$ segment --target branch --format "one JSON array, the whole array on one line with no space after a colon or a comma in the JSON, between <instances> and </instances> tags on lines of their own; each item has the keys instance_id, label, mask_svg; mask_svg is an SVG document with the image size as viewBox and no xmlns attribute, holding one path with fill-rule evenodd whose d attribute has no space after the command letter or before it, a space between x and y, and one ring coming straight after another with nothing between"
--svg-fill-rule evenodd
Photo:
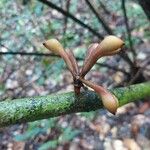
<instances>
[{"instance_id":1,"label":"branch","mask_svg":"<svg viewBox=\"0 0 150 150\"><path fill-rule=\"evenodd\" d=\"M133 70L136 66L136 64L132 62L130 58L125 51L123 51L119 53L120 56L130 67L131 72L133 72L132 68Z\"/></svg>"},{"instance_id":2,"label":"branch","mask_svg":"<svg viewBox=\"0 0 150 150\"><path fill-rule=\"evenodd\" d=\"M86 112L93 111L98 109L103 108L102 102L101 101L97 95L97 94L91 91L86 91L77 96L75 96L74 92L65 93L48 95L49 96L42 96L27 98L18 99L12 100L8 100L1 102L0 103L0 127L11 125L13 124L26 122L33 121L46 118L54 117L67 114L79 112ZM119 102L119 106L125 105L126 104L132 101L134 101L145 98L150 96L150 82L146 82L144 83L138 84L123 88L117 88L113 90L112 91L114 95L118 98Z\"/></svg>"},{"instance_id":3,"label":"branch","mask_svg":"<svg viewBox=\"0 0 150 150\"><path fill-rule=\"evenodd\" d=\"M102 1L100 0L98 1L101 7L107 15L111 15L111 13L106 7L103 3L104 2L100 2Z\"/></svg>"},{"instance_id":4,"label":"branch","mask_svg":"<svg viewBox=\"0 0 150 150\"><path fill-rule=\"evenodd\" d=\"M85 24L80 20L75 17L70 13L67 11L66 11L52 3L52 2L45 0L37 0L39 1L56 10L65 16L66 16L74 21L83 27L87 29L92 33L98 37L98 38L103 39L103 35L102 35L86 24ZM127 55L128 59L127 59L126 58L121 56L128 64L128 60L129 58L130 59ZM132 65L133 67L133 62Z\"/></svg>"},{"instance_id":5,"label":"branch","mask_svg":"<svg viewBox=\"0 0 150 150\"><path fill-rule=\"evenodd\" d=\"M0 55L14 55L27 56L41 56L50 57L48 56L57 57L61 57L57 55L52 53L48 53L34 52L14 52L10 51L8 52L0 52Z\"/></svg>"},{"instance_id":6,"label":"branch","mask_svg":"<svg viewBox=\"0 0 150 150\"><path fill-rule=\"evenodd\" d=\"M150 6L150 1L148 0L138 0L138 1L146 15L149 20L150 20L150 8L149 10Z\"/></svg>"},{"instance_id":7,"label":"branch","mask_svg":"<svg viewBox=\"0 0 150 150\"><path fill-rule=\"evenodd\" d=\"M95 15L98 20L102 25L108 34L113 35L113 31L111 29L107 24L105 21L99 14L92 4L89 0L85 0L85 1L89 7Z\"/></svg>"},{"instance_id":8,"label":"branch","mask_svg":"<svg viewBox=\"0 0 150 150\"><path fill-rule=\"evenodd\" d=\"M68 23L68 17L67 16L63 16L65 17L64 20L63 34L64 38L65 37L67 29ZM69 12L70 6L70 4L71 0L67 0L65 4L65 8L67 12ZM67 42L65 38L64 43L64 45L65 47Z\"/></svg>"},{"instance_id":9,"label":"branch","mask_svg":"<svg viewBox=\"0 0 150 150\"><path fill-rule=\"evenodd\" d=\"M4 45L2 44L0 44L2 46L6 48L11 51L7 52L0 52L0 55L14 55L29 56L37 56L42 57L40 56L49 57L51 56L52 57L59 57L61 56L51 53L41 53L37 52L39 53L35 52L27 52L29 53L25 52L13 52L8 48ZM105 67L111 69L115 71L119 71L124 73L125 75L130 76L130 74L123 69L119 68L118 68L115 66L111 66L105 63L97 63L95 64L102 66L100 67ZM76 57L77 60L82 61L84 60L84 58Z\"/></svg>"},{"instance_id":10,"label":"branch","mask_svg":"<svg viewBox=\"0 0 150 150\"><path fill-rule=\"evenodd\" d=\"M127 18L126 7L125 7L125 0L122 0L122 10L123 10L123 15L124 15L125 25L126 26L127 34L128 35L128 41L129 41L130 49L134 57L134 58L135 59L136 55L135 49L133 47L132 39L131 39L131 32L129 27L129 24L128 24L128 17ZM135 60L134 61L135 61Z\"/></svg>"},{"instance_id":11,"label":"branch","mask_svg":"<svg viewBox=\"0 0 150 150\"><path fill-rule=\"evenodd\" d=\"M74 21L83 27L87 29L92 33L98 37L98 38L103 39L103 36L95 30L80 20L75 17L70 13L64 10L51 2L46 0L37 0L43 3L44 4L45 4L50 7L56 10L65 16L66 16Z\"/></svg>"}]
</instances>

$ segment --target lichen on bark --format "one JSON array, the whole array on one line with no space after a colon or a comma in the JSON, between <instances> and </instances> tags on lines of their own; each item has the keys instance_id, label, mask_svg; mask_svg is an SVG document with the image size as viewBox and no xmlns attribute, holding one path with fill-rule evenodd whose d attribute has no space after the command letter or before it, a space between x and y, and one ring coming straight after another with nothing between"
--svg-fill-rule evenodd
<instances>
[{"instance_id":1,"label":"lichen on bark","mask_svg":"<svg viewBox=\"0 0 150 150\"><path fill-rule=\"evenodd\" d=\"M86 112L93 111L98 109L103 108L102 102L99 97L95 92L91 91L88 90L83 92L78 96L75 95L74 92L63 93L59 94L54 94L46 96L40 96L36 97L24 98L13 100L11 100L0 102L0 127L15 124L17 123L28 122L51 117L54 117L67 114L79 112ZM134 101L148 97L150 97L150 82L146 82L144 83L132 85L128 87L118 88L111 90L112 93L118 98L119 102L119 106L122 106L133 101Z\"/></svg>"}]
</instances>

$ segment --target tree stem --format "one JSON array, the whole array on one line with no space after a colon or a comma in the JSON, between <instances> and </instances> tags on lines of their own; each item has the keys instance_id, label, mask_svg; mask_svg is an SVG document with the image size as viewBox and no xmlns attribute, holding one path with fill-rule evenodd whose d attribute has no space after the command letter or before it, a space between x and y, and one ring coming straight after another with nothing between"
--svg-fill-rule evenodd
<instances>
[{"instance_id":1,"label":"tree stem","mask_svg":"<svg viewBox=\"0 0 150 150\"><path fill-rule=\"evenodd\" d=\"M79 112L86 112L93 111L98 109L103 108L102 102L99 98L99 97L95 92L89 91L84 91L78 96L73 92L57 94L53 94L46 96L41 96L28 98L24 98L12 100L8 100L1 102L0 103L0 127L6 126L18 123L28 122L47 118L54 117L67 114ZM148 97L150 97L150 82L144 82L146 83L137 84L122 88L117 88L110 91L118 98L119 102L119 106L121 106L133 101L134 101Z\"/></svg>"}]
</instances>

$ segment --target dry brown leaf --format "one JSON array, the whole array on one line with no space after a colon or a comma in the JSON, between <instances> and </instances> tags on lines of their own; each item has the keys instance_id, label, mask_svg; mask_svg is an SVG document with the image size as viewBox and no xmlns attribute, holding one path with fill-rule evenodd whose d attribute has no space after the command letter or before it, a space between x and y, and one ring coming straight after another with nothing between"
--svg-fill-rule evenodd
<instances>
[{"instance_id":1,"label":"dry brown leaf","mask_svg":"<svg viewBox=\"0 0 150 150\"><path fill-rule=\"evenodd\" d=\"M130 150L141 150L141 149L134 139L127 139L129 138L123 140L125 146Z\"/></svg>"}]
</instances>

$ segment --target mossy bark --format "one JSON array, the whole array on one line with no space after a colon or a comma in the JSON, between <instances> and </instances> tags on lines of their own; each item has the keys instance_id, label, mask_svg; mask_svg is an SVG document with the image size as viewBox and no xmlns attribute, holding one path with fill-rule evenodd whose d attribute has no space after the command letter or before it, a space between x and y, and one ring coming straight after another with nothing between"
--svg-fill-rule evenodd
<instances>
[{"instance_id":1,"label":"mossy bark","mask_svg":"<svg viewBox=\"0 0 150 150\"><path fill-rule=\"evenodd\" d=\"M93 111L98 109L103 108L102 102L96 93L91 91L84 91L86 92L82 92L79 96L76 96L73 92L58 94L54 94L46 96L42 96L12 100L0 102L0 127L5 126L6 126L18 123L27 122L33 121L46 118L59 116L61 115L79 112L84 112ZM150 82L145 82L147 83L143 83L129 86L130 87L121 88L117 88L110 91L118 98L119 102L119 106L121 106L130 102L148 97L150 97Z\"/></svg>"}]
</instances>

